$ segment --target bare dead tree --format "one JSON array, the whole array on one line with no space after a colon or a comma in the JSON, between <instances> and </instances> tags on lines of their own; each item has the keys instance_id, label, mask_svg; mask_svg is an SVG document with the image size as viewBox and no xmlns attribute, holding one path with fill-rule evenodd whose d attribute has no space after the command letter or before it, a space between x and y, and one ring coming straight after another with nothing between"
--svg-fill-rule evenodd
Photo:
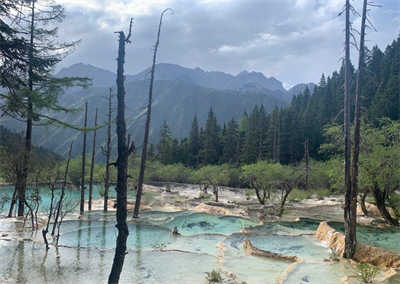
<instances>
[{"instance_id":1,"label":"bare dead tree","mask_svg":"<svg viewBox=\"0 0 400 284\"><path fill-rule=\"evenodd\" d=\"M350 0L346 0L345 13L346 20L345 25L345 60L344 65L345 71L344 94L344 144L345 149L344 153L345 159L345 166L344 170L345 182L345 201L344 216L345 238L345 243L344 258L352 258L355 252L356 244L356 220L352 210L353 202L353 196L351 182L351 174L350 170L351 164L351 153L350 130L350 74L350 31L351 27L350 18L350 8L351 10Z\"/></svg>"},{"instance_id":2,"label":"bare dead tree","mask_svg":"<svg viewBox=\"0 0 400 284\"><path fill-rule=\"evenodd\" d=\"M108 208L108 196L110 184L110 167L111 145L111 131L112 109L112 90L110 87L109 91L108 106L108 116L107 135L106 148L102 150L106 157L106 164L104 186L105 187L104 192L104 212L107 212Z\"/></svg>"},{"instance_id":3,"label":"bare dead tree","mask_svg":"<svg viewBox=\"0 0 400 284\"><path fill-rule=\"evenodd\" d=\"M124 74L125 50L125 45L130 42L133 20L131 19L129 27L129 32L126 37L123 31L118 32L119 36L119 44L117 64L117 98L118 102L117 107L117 122L118 156L116 163L118 177L116 190L117 194L117 210L116 217L118 233L114 258L112 268L107 282L110 284L118 283L125 259L126 251L126 242L129 234L129 230L126 222L127 216L127 173L128 157L130 153L131 145L126 144L125 101Z\"/></svg>"},{"instance_id":4,"label":"bare dead tree","mask_svg":"<svg viewBox=\"0 0 400 284\"><path fill-rule=\"evenodd\" d=\"M47 251L49 248L49 243L48 245L47 235L52 217L53 216L54 206L54 193L58 177L58 174L57 174L54 180L54 182L52 182L50 176L49 179L49 187L51 191L51 195L50 206L48 214L48 218L47 221L46 226L43 230L42 228L42 235L45 243L46 249Z\"/></svg>"},{"instance_id":5,"label":"bare dead tree","mask_svg":"<svg viewBox=\"0 0 400 284\"><path fill-rule=\"evenodd\" d=\"M89 193L88 210L91 211L92 209L92 201L93 183L93 179L94 169L96 150L96 135L98 111L97 107L96 109L95 116L94 128L93 141L92 151L91 162L90 172L89 189Z\"/></svg>"},{"instance_id":6,"label":"bare dead tree","mask_svg":"<svg viewBox=\"0 0 400 284\"><path fill-rule=\"evenodd\" d=\"M163 10L160 16L156 42L154 48L153 58L151 72L148 101L147 110L147 114L145 128L144 141L142 147L141 163L139 176L138 181L138 187L135 204L134 212L133 217L138 219L142 193L145 168L146 164L148 139L150 128L151 113L152 101L153 90L155 70L156 66L156 61L157 53L159 45L162 23L163 18L166 12L172 11L169 7L168 9Z\"/></svg>"},{"instance_id":7,"label":"bare dead tree","mask_svg":"<svg viewBox=\"0 0 400 284\"><path fill-rule=\"evenodd\" d=\"M353 151L352 172L351 179L352 177L351 185L352 189L351 194L351 212L353 222L350 226L355 227L350 230L354 232L354 242L356 242L356 221L357 215L356 210L357 206L358 184L358 166L359 162L360 140L360 108L361 86L363 82L364 69L365 65L365 36L367 13L367 9L368 1L364 0L363 5L363 9L361 23L360 41L359 50L359 62L357 75L356 88L355 101L354 124L354 146ZM365 198L362 203L364 204L364 208L365 210Z\"/></svg>"},{"instance_id":8,"label":"bare dead tree","mask_svg":"<svg viewBox=\"0 0 400 284\"><path fill-rule=\"evenodd\" d=\"M65 195L65 189L67 184L67 180L69 168L70 163L72 155L72 150L73 142L71 142L68 157L66 167L64 173L64 178L61 189L61 194L58 202L54 221L52 230L51 235L54 236L56 227L60 217L60 214L62 210L63 202Z\"/></svg>"},{"instance_id":9,"label":"bare dead tree","mask_svg":"<svg viewBox=\"0 0 400 284\"><path fill-rule=\"evenodd\" d=\"M88 108L88 104L86 101L85 106L84 124L83 137L82 157L81 180L81 190L80 209L80 215L83 215L84 211L85 195L85 176L86 156L86 146L87 130L86 132L87 124L87 116Z\"/></svg>"}]
</instances>

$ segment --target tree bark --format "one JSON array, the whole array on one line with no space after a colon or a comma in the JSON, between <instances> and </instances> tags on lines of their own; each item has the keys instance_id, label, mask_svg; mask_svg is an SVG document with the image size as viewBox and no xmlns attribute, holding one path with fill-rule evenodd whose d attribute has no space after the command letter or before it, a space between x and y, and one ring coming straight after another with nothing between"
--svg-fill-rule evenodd
<instances>
[{"instance_id":1,"label":"tree bark","mask_svg":"<svg viewBox=\"0 0 400 284\"><path fill-rule=\"evenodd\" d=\"M285 204L288 196L292 190L292 188L289 188L285 190L283 197L281 201L280 208L278 215L280 218L283 215L284 209Z\"/></svg>"},{"instance_id":2,"label":"tree bark","mask_svg":"<svg viewBox=\"0 0 400 284\"><path fill-rule=\"evenodd\" d=\"M93 144L92 148L91 165L90 172L89 189L89 193L88 210L91 211L92 209L92 202L93 184L93 180L94 168L96 152L96 134L98 111L97 107L96 109L94 126L95 128L93 136Z\"/></svg>"},{"instance_id":3,"label":"tree bark","mask_svg":"<svg viewBox=\"0 0 400 284\"><path fill-rule=\"evenodd\" d=\"M147 147L150 128L151 113L152 105L152 99L156 62L157 53L159 45L162 23L163 17L166 12L171 9L166 9L161 13L160 18L156 42L154 48L153 58L152 65L149 92L147 110L147 114L145 128L144 141L142 146L141 163L139 176L138 181L138 187L135 204L134 212L133 217L138 219L143 187L144 174L146 165L147 151Z\"/></svg>"},{"instance_id":4,"label":"tree bark","mask_svg":"<svg viewBox=\"0 0 400 284\"><path fill-rule=\"evenodd\" d=\"M368 197L369 190L365 190L362 195L361 197L360 204L362 211L365 216L369 216L368 210L367 210L365 202L367 195Z\"/></svg>"},{"instance_id":5,"label":"tree bark","mask_svg":"<svg viewBox=\"0 0 400 284\"><path fill-rule=\"evenodd\" d=\"M395 226L399 226L399 222L391 216L389 212L386 207L385 203L386 197L386 193L385 191L381 191L377 185L375 185L373 191L374 198L376 203L376 205L381 214L381 215L385 220L385 221L391 225Z\"/></svg>"},{"instance_id":6,"label":"tree bark","mask_svg":"<svg viewBox=\"0 0 400 284\"><path fill-rule=\"evenodd\" d=\"M17 187L15 184L15 186L11 202L9 211L8 216L10 218L12 217L12 213L14 208L15 202L16 204L17 192Z\"/></svg>"},{"instance_id":7,"label":"tree bark","mask_svg":"<svg viewBox=\"0 0 400 284\"><path fill-rule=\"evenodd\" d=\"M45 228L43 229L42 230L42 235L45 243L46 249L47 251L49 248L49 243L48 245L47 234L49 229L50 221L51 223L51 218L53 215L53 210L54 196L54 192L55 188L56 180L55 180L54 184L48 184L50 185L51 193L51 199L49 211L47 223Z\"/></svg>"},{"instance_id":8,"label":"tree bark","mask_svg":"<svg viewBox=\"0 0 400 284\"><path fill-rule=\"evenodd\" d=\"M105 181L104 200L104 212L108 212L108 197L110 182L110 165L111 145L111 129L112 109L112 91L110 87L109 94L109 99L108 104L109 102L108 108L109 106L108 113L108 120L107 133L106 152L105 150L106 158Z\"/></svg>"},{"instance_id":9,"label":"tree bark","mask_svg":"<svg viewBox=\"0 0 400 284\"><path fill-rule=\"evenodd\" d=\"M126 242L129 234L129 230L126 222L127 216L127 166L128 162L129 148L126 142L125 102L124 76L125 44L128 42L131 35L132 20L131 18L129 33L126 38L124 32L119 32L119 41L117 75L117 97L118 101L117 110L117 128L118 150L118 158L116 163L118 175L116 191L117 193L117 211L116 216L118 233L114 258L112 268L109 276L108 283L111 284L118 283L123 266L127 249Z\"/></svg>"},{"instance_id":10,"label":"tree bark","mask_svg":"<svg viewBox=\"0 0 400 284\"><path fill-rule=\"evenodd\" d=\"M65 189L67 182L67 178L69 169L69 165L71 160L72 154L72 150L73 142L71 142L66 167L64 174L64 178L61 190L61 193L59 201L57 207L55 218L52 230L51 235L54 236L56 227L57 227L58 222L62 208L64 198L65 194Z\"/></svg>"},{"instance_id":11,"label":"tree bark","mask_svg":"<svg viewBox=\"0 0 400 284\"><path fill-rule=\"evenodd\" d=\"M345 11L346 17L345 40L345 73L344 96L344 121L345 165L344 173L345 179L345 200L344 217L345 239L345 243L344 258L353 258L356 246L356 216L354 213L354 195L352 191L351 178L351 155L350 132L350 71L350 7L350 0L346 0L346 6Z\"/></svg>"},{"instance_id":12,"label":"tree bark","mask_svg":"<svg viewBox=\"0 0 400 284\"><path fill-rule=\"evenodd\" d=\"M32 147L32 135L33 117L33 105L31 96L33 91L33 57L34 37L35 15L35 1L32 1L31 13L30 34L30 44L28 54L28 85L30 93L27 98L27 109L26 118L27 116L26 127L25 147L24 151L22 170L17 178L17 182L16 184L17 188L18 206L18 216L24 216L24 207L26 203L26 197L25 197L29 167L31 153Z\"/></svg>"},{"instance_id":13,"label":"tree bark","mask_svg":"<svg viewBox=\"0 0 400 284\"><path fill-rule=\"evenodd\" d=\"M86 141L87 135L86 131L87 125L87 118L88 104L86 101L85 105L85 109L84 126L83 138L82 157L81 177L81 190L80 209L80 215L83 215L84 211L85 195L85 178L86 150Z\"/></svg>"}]
</instances>

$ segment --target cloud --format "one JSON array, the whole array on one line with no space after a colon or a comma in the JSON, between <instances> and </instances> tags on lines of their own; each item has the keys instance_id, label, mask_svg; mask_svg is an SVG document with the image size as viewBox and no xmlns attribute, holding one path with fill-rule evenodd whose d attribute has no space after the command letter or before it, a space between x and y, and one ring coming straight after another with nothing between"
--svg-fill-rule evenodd
<instances>
[{"instance_id":1,"label":"cloud","mask_svg":"<svg viewBox=\"0 0 400 284\"><path fill-rule=\"evenodd\" d=\"M200 67L206 70L217 70L236 74L244 69L263 72L268 76L274 76L288 85L309 81L318 82L322 73L328 74L339 67L339 61L343 53L344 33L344 18L336 16L343 9L344 0L155 0L139 1L117 0L56 0L66 6L67 17L60 29L62 38L74 40L81 39L81 44L71 56L67 57L61 66L65 66L78 62L88 63L112 70L116 69L117 35L113 32L127 29L130 17L134 18L133 44L127 46L126 72L135 73L149 66L151 62L151 52L155 39L159 15L164 8L169 7L174 8L174 14L165 18L158 57L160 62L168 62L190 67ZM382 49L398 35L399 8L399 0L386 0L384 8L373 9L371 16L380 33L368 32L369 45L378 44ZM359 1L353 1L357 7Z\"/></svg>"}]
</instances>

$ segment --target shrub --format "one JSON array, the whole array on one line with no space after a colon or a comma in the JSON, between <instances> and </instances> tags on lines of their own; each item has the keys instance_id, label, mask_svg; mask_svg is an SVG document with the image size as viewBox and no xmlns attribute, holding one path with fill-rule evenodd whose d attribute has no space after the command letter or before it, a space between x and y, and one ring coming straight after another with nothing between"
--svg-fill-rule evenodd
<instances>
[{"instance_id":1,"label":"shrub","mask_svg":"<svg viewBox=\"0 0 400 284\"><path fill-rule=\"evenodd\" d=\"M212 272L206 272L207 275L206 278L209 283L220 283L222 282L222 278L221 273L215 270L210 271Z\"/></svg>"},{"instance_id":2,"label":"shrub","mask_svg":"<svg viewBox=\"0 0 400 284\"><path fill-rule=\"evenodd\" d=\"M375 266L365 263L359 263L357 266L357 275L360 280L364 283L372 283L379 271L379 268Z\"/></svg>"}]
</instances>

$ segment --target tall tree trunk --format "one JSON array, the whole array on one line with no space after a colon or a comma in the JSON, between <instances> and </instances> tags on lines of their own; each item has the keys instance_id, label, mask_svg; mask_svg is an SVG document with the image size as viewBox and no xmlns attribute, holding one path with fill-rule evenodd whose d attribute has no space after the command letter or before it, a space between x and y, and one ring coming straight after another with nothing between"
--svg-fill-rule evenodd
<instances>
[{"instance_id":1,"label":"tall tree trunk","mask_svg":"<svg viewBox=\"0 0 400 284\"><path fill-rule=\"evenodd\" d=\"M90 172L89 189L89 193L88 210L91 211L92 209L92 203L93 183L93 179L94 169L96 150L96 134L98 111L97 107L96 109L94 126L95 128L93 136L93 144L92 148L91 165Z\"/></svg>"},{"instance_id":2,"label":"tall tree trunk","mask_svg":"<svg viewBox=\"0 0 400 284\"><path fill-rule=\"evenodd\" d=\"M345 47L345 69L344 100L344 122L345 164L344 174L345 176L345 200L344 217L345 239L345 243L344 258L352 258L355 252L356 242L356 232L355 221L353 214L353 197L351 183L351 175L350 171L351 161L350 127L350 0L346 0L346 10Z\"/></svg>"},{"instance_id":3,"label":"tall tree trunk","mask_svg":"<svg viewBox=\"0 0 400 284\"><path fill-rule=\"evenodd\" d=\"M64 198L65 194L65 188L67 184L67 180L69 168L70 163L72 155L72 150L73 142L71 142L68 157L66 167L64 174L64 178L61 190L61 193L60 198L58 202L56 212L55 219L54 221L52 230L51 235L54 236L55 232L59 219L62 208Z\"/></svg>"},{"instance_id":4,"label":"tall tree trunk","mask_svg":"<svg viewBox=\"0 0 400 284\"><path fill-rule=\"evenodd\" d=\"M87 130L86 132L87 124L87 118L88 104L86 101L85 105L85 109L84 126L83 138L82 157L81 177L81 190L80 209L80 215L83 215L84 211L85 195L85 180L86 152L86 146Z\"/></svg>"},{"instance_id":5,"label":"tall tree trunk","mask_svg":"<svg viewBox=\"0 0 400 284\"><path fill-rule=\"evenodd\" d=\"M365 202L367 195L368 197L369 190L365 190L362 195L361 198L360 202L360 206L364 215L367 216L369 216L368 210L367 210Z\"/></svg>"},{"instance_id":6,"label":"tall tree trunk","mask_svg":"<svg viewBox=\"0 0 400 284\"><path fill-rule=\"evenodd\" d=\"M151 73L148 101L146 122L145 127L144 141L142 146L141 163L139 176L138 181L138 187L135 204L134 212L133 217L138 219L140 206L143 187L143 183L147 154L147 148L150 126L151 115L152 99L153 88L154 82L154 78L156 63L156 58L159 45L160 36L163 17L166 12L171 9L165 9L161 14L158 28L157 39L154 48L153 59Z\"/></svg>"},{"instance_id":7,"label":"tall tree trunk","mask_svg":"<svg viewBox=\"0 0 400 284\"><path fill-rule=\"evenodd\" d=\"M284 209L285 204L288 196L292 190L292 187L288 187L284 192L284 194L283 194L281 202L279 211L278 216L281 217L283 215Z\"/></svg>"},{"instance_id":8,"label":"tall tree trunk","mask_svg":"<svg viewBox=\"0 0 400 284\"><path fill-rule=\"evenodd\" d=\"M111 145L111 129L112 109L112 90L110 87L109 94L109 99L108 104L109 102L108 108L109 106L108 113L108 119L107 134L106 151L105 149L106 159L105 180L104 201L104 212L107 212L108 208L108 197L110 182L110 165Z\"/></svg>"},{"instance_id":9,"label":"tall tree trunk","mask_svg":"<svg viewBox=\"0 0 400 284\"><path fill-rule=\"evenodd\" d=\"M109 276L108 283L111 284L118 283L125 259L126 251L126 242L129 234L129 230L126 222L127 216L127 171L129 148L126 142L125 102L124 76L125 44L130 42L129 39L131 35L132 19L131 19L128 37L125 37L125 32L119 32L119 41L117 75L117 97L118 101L117 110L117 122L118 158L116 163L118 175L116 191L117 193L117 210L116 217L118 233L114 258L112 268Z\"/></svg>"},{"instance_id":10,"label":"tall tree trunk","mask_svg":"<svg viewBox=\"0 0 400 284\"><path fill-rule=\"evenodd\" d=\"M376 204L377 207L380 212L381 216L385 219L388 224L395 226L399 226L399 222L391 216L385 205L386 196L386 192L385 191L381 191L377 185L375 184L374 188L373 189L373 193Z\"/></svg>"},{"instance_id":11,"label":"tall tree trunk","mask_svg":"<svg viewBox=\"0 0 400 284\"><path fill-rule=\"evenodd\" d=\"M356 86L355 106L354 129L354 143L352 167L351 180L350 206L349 217L349 222L348 226L349 232L346 236L345 242L347 242L345 252L345 256L351 259L354 255L357 241L356 238L357 210L358 181L358 169L360 145L360 106L361 88L363 80L365 53L365 31L367 12L367 0L364 0L363 5L360 39L359 62Z\"/></svg>"},{"instance_id":12,"label":"tall tree trunk","mask_svg":"<svg viewBox=\"0 0 400 284\"><path fill-rule=\"evenodd\" d=\"M9 210L8 217L11 218L13 214L12 215L14 207L14 206L16 202L17 194L17 187L15 183L15 186L11 202Z\"/></svg>"},{"instance_id":13,"label":"tall tree trunk","mask_svg":"<svg viewBox=\"0 0 400 284\"><path fill-rule=\"evenodd\" d=\"M27 116L26 127L25 147L24 151L22 170L17 178L18 180L16 184L17 188L18 204L18 216L24 216L24 207L26 203L25 192L26 192L27 182L31 152L32 148L32 127L33 105L31 96L33 91L33 51L34 43L35 9L35 2L37 1L32 1L31 13L30 34L30 43L28 57L28 85L30 93L28 94L27 101L27 109L26 118Z\"/></svg>"}]
</instances>

